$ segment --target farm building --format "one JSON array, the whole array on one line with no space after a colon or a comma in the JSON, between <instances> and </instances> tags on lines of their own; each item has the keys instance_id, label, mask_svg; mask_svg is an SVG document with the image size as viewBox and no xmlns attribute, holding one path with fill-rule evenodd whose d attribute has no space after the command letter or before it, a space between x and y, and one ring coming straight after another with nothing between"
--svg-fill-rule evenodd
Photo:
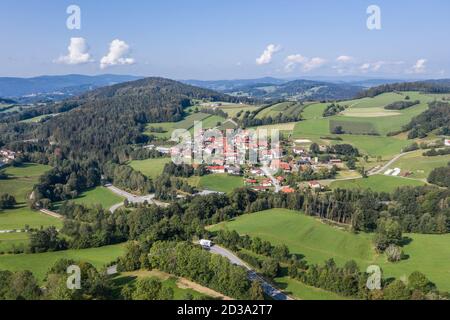
<instances>
[{"instance_id":1,"label":"farm building","mask_svg":"<svg viewBox=\"0 0 450 320\"><path fill-rule=\"evenodd\" d=\"M207 168L210 172L215 173L225 173L225 167L223 166L208 166Z\"/></svg>"},{"instance_id":2,"label":"farm building","mask_svg":"<svg viewBox=\"0 0 450 320\"><path fill-rule=\"evenodd\" d=\"M317 181L309 181L308 184L309 187L314 190L321 190L322 188L321 184Z\"/></svg>"}]
</instances>

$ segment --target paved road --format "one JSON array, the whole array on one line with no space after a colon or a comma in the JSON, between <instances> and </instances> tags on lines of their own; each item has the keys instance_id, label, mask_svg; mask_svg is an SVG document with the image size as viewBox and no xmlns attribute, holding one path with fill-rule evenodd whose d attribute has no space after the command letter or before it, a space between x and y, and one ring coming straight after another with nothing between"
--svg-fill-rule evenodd
<instances>
[{"instance_id":1,"label":"paved road","mask_svg":"<svg viewBox=\"0 0 450 320\"><path fill-rule=\"evenodd\" d=\"M104 186L114 193L118 195L127 199L129 203L145 203L143 202L151 203L155 204L159 206L168 206L168 204L166 203L161 202L154 199L154 194L151 194L143 196L138 196L118 188L110 184ZM122 202L112 206L109 210L113 213L119 208L123 206L123 202Z\"/></svg>"},{"instance_id":2,"label":"paved road","mask_svg":"<svg viewBox=\"0 0 450 320\"><path fill-rule=\"evenodd\" d=\"M394 158L389 161L383 166L379 169L369 173L369 175L383 174L389 167L399 159L404 156L413 152L413 151L411 152L407 152L396 155Z\"/></svg>"},{"instance_id":3,"label":"paved road","mask_svg":"<svg viewBox=\"0 0 450 320\"><path fill-rule=\"evenodd\" d=\"M261 169L268 178L271 179L273 186L274 184L275 189L275 193L279 193L281 189L280 183L279 182L271 173L268 167L264 166Z\"/></svg>"},{"instance_id":4,"label":"paved road","mask_svg":"<svg viewBox=\"0 0 450 320\"><path fill-rule=\"evenodd\" d=\"M260 276L250 267L243 261L230 251L226 249L216 245L215 245L210 248L210 252L216 254L220 255L228 259L231 263L236 265L241 266L248 270L248 278L252 281L258 281L261 285L262 288L267 295L271 297L275 300L294 300L282 292L269 283Z\"/></svg>"},{"instance_id":5,"label":"paved road","mask_svg":"<svg viewBox=\"0 0 450 320\"><path fill-rule=\"evenodd\" d=\"M370 170L368 172L368 176L371 176L379 174L384 174L384 172L386 172L389 167L402 157L413 152L412 150L411 152L407 152L396 155L395 157L386 163L386 164L379 168ZM336 181L345 181L358 179L358 177L346 177L348 178L328 179L318 181L321 182L325 184L329 184ZM405 177L401 177L401 178L413 180L421 180L425 182L426 182L426 180L420 179L416 179Z\"/></svg>"}]
</instances>

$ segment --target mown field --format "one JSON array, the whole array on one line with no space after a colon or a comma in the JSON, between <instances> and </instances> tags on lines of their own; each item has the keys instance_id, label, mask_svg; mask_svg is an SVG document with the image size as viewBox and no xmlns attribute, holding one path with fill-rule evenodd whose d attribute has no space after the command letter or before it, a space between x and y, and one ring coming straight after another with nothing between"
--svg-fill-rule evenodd
<instances>
[{"instance_id":1,"label":"mown field","mask_svg":"<svg viewBox=\"0 0 450 320\"><path fill-rule=\"evenodd\" d=\"M189 183L193 186L202 189L227 193L232 192L234 189L239 188L244 186L243 182L243 178L239 176L233 176L226 174L211 174L200 177L195 176L188 179Z\"/></svg>"},{"instance_id":2,"label":"mown field","mask_svg":"<svg viewBox=\"0 0 450 320\"><path fill-rule=\"evenodd\" d=\"M142 270L142 271L129 272L125 272L120 274L113 279L113 284L117 287L117 291L122 289L125 286L129 284L133 285L140 279L149 278L153 279L157 279L161 281L163 287L170 288L174 291L174 300L185 300L187 295L189 295L195 299L207 298L208 296L197 291L183 286L178 279L178 278L165 273L161 272L157 270L147 271Z\"/></svg>"},{"instance_id":3,"label":"mown field","mask_svg":"<svg viewBox=\"0 0 450 320\"><path fill-rule=\"evenodd\" d=\"M104 187L96 187L96 188L86 191L82 193L75 199L70 201L75 203L80 204L87 206L91 206L100 205L104 208L107 209L114 205L118 203L123 202L124 198L117 195L112 192Z\"/></svg>"},{"instance_id":4,"label":"mown field","mask_svg":"<svg viewBox=\"0 0 450 320\"><path fill-rule=\"evenodd\" d=\"M60 220L54 218L32 210L28 208L27 201L27 195L32 191L33 187L38 181L39 176L52 168L50 166L27 163L19 167L9 167L4 170L9 175L9 179L5 180L0 180L0 193L7 193L13 195L18 203L15 209L4 210L0 212L0 230L8 230L23 229L26 225L32 228L36 228L52 226L59 228L63 225Z\"/></svg>"},{"instance_id":5,"label":"mown field","mask_svg":"<svg viewBox=\"0 0 450 320\"><path fill-rule=\"evenodd\" d=\"M46 228L47 227L54 226L59 229L62 228L62 221L53 217L44 214L37 211L33 211L24 205L12 210L5 210L0 212L0 230L19 230L23 229L27 226L34 229L38 229L42 227Z\"/></svg>"},{"instance_id":6,"label":"mown field","mask_svg":"<svg viewBox=\"0 0 450 320\"><path fill-rule=\"evenodd\" d=\"M130 166L134 169L141 172L145 175L153 179L154 179L161 175L163 171L164 167L167 163L171 162L171 158L155 158L157 159L135 160L130 162L129 165Z\"/></svg>"},{"instance_id":7,"label":"mown field","mask_svg":"<svg viewBox=\"0 0 450 320\"><path fill-rule=\"evenodd\" d=\"M382 175L374 175L367 178L363 178L348 180L335 181L331 183L330 187L333 189L341 188L339 189L370 189L376 192L391 192L395 191L398 187L413 186L422 186L427 183L421 181L399 177L388 176Z\"/></svg>"},{"instance_id":8,"label":"mown field","mask_svg":"<svg viewBox=\"0 0 450 320\"><path fill-rule=\"evenodd\" d=\"M348 143L352 144L365 153L372 157L381 156L388 158L400 153L402 149L411 142L402 137L388 137L386 134L399 130L413 118L427 109L427 103L433 100L434 97L416 92L404 92L400 93L390 93L382 94L373 98L368 98L338 102L349 107L341 114L330 117L323 118L323 113L328 104L326 103L315 103L306 107L302 114L305 121L298 122L293 131L293 137L296 139L309 139L315 142L324 144L335 143L324 140L320 138L331 134L331 129L341 125L344 131L352 134L343 134L338 136L344 140L337 143ZM411 101L419 100L421 103L410 108L398 111L393 111L385 110L384 107L391 103L399 101L404 101L407 95ZM368 133L379 135L377 136L364 135Z\"/></svg>"},{"instance_id":9,"label":"mown field","mask_svg":"<svg viewBox=\"0 0 450 320\"><path fill-rule=\"evenodd\" d=\"M28 245L29 241L29 234L25 233L0 233L0 253L4 253L15 248L24 248Z\"/></svg>"},{"instance_id":10,"label":"mown field","mask_svg":"<svg viewBox=\"0 0 450 320\"><path fill-rule=\"evenodd\" d=\"M218 122L222 122L227 120L221 117L200 112L196 112L198 113L193 113L187 116L182 121L177 122L152 123L147 125L146 134L153 135L160 138L170 138L174 130L179 129L185 129L193 132L194 125L196 121L202 121L202 128L205 129L211 128L216 126ZM150 127L157 128L161 128L165 131L161 133L155 132L151 132Z\"/></svg>"},{"instance_id":11,"label":"mown field","mask_svg":"<svg viewBox=\"0 0 450 320\"><path fill-rule=\"evenodd\" d=\"M293 102L282 102L269 107L262 110L256 115L256 118L261 119L269 117L273 117L271 118L277 117L280 113L287 116L296 115L297 115L301 112L302 108L303 108L301 104Z\"/></svg>"},{"instance_id":12,"label":"mown field","mask_svg":"<svg viewBox=\"0 0 450 320\"><path fill-rule=\"evenodd\" d=\"M0 270L20 271L25 270L31 270L40 281L43 281L48 270L54 263L60 259L72 259L76 261L85 261L91 263L97 268L101 268L124 254L125 250L123 244L89 249L71 250L33 254L5 255L0 255Z\"/></svg>"},{"instance_id":13,"label":"mown field","mask_svg":"<svg viewBox=\"0 0 450 320\"><path fill-rule=\"evenodd\" d=\"M425 150L418 150L414 152L406 155L405 155L390 166L390 169L399 168L404 172L408 171L412 173L410 177L420 179L426 179L429 175L432 170L441 167L445 167L450 161L450 155L439 156L431 157L427 157L422 155Z\"/></svg>"},{"instance_id":14,"label":"mown field","mask_svg":"<svg viewBox=\"0 0 450 320\"><path fill-rule=\"evenodd\" d=\"M437 235L405 234L404 236L411 239L410 243L404 246L403 251L409 258L398 263L388 263L384 255L377 255L373 249L372 240L373 235L364 233L354 234L328 225L314 218L306 216L299 212L282 209L274 209L257 213L244 215L232 221L213 226L209 229L216 230L224 228L270 241L274 244L285 244L290 248L291 252L304 255L306 260L312 263L322 263L331 257L340 265L350 260L355 260L363 270L368 266L374 264L379 265L382 269L385 277L404 277L417 270L422 272L442 290L450 291L450 245L450 235Z\"/></svg>"}]
</instances>

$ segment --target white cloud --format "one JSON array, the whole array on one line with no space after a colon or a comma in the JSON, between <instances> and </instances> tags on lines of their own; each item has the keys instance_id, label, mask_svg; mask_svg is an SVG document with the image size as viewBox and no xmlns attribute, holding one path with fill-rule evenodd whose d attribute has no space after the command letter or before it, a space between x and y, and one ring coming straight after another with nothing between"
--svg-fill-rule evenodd
<instances>
[{"instance_id":1,"label":"white cloud","mask_svg":"<svg viewBox=\"0 0 450 320\"><path fill-rule=\"evenodd\" d=\"M281 50L281 46L272 44L269 44L264 51L260 57L256 59L256 64L260 65L269 64L272 60L274 54Z\"/></svg>"},{"instance_id":2,"label":"white cloud","mask_svg":"<svg viewBox=\"0 0 450 320\"><path fill-rule=\"evenodd\" d=\"M353 61L354 59L353 57L344 55L340 55L342 56L337 57L336 61L340 63L348 63Z\"/></svg>"},{"instance_id":3,"label":"white cloud","mask_svg":"<svg viewBox=\"0 0 450 320\"><path fill-rule=\"evenodd\" d=\"M421 74L426 72L426 67L427 59L419 59L419 61L418 59L413 67L412 66L411 73Z\"/></svg>"},{"instance_id":4,"label":"white cloud","mask_svg":"<svg viewBox=\"0 0 450 320\"><path fill-rule=\"evenodd\" d=\"M72 65L82 64L92 62L91 56L89 53L89 48L85 39L80 37L74 37L70 39L70 44L68 48L68 54L60 57L54 62Z\"/></svg>"},{"instance_id":5,"label":"white cloud","mask_svg":"<svg viewBox=\"0 0 450 320\"><path fill-rule=\"evenodd\" d=\"M325 59L319 57L315 57L310 59L301 55L302 54L297 54L293 55L289 55L285 60L286 65L285 66L285 71L290 72L294 71L294 70L299 64L301 67L302 71L307 72L320 67L324 65L326 63Z\"/></svg>"},{"instance_id":6,"label":"white cloud","mask_svg":"<svg viewBox=\"0 0 450 320\"><path fill-rule=\"evenodd\" d=\"M101 59L100 64L101 69L104 69L110 66L121 65L130 65L135 63L134 59L129 57L130 49L129 45L125 42L118 39L116 39L111 42L108 54Z\"/></svg>"},{"instance_id":7,"label":"white cloud","mask_svg":"<svg viewBox=\"0 0 450 320\"><path fill-rule=\"evenodd\" d=\"M369 62L362 64L359 68L360 71L364 73L373 72L378 72L384 69L384 71L389 71L393 72L398 70L398 66L405 64L404 63L403 61L377 61L375 62ZM385 68L385 67L389 67L390 68Z\"/></svg>"},{"instance_id":8,"label":"white cloud","mask_svg":"<svg viewBox=\"0 0 450 320\"><path fill-rule=\"evenodd\" d=\"M318 68L322 66L326 63L326 60L322 58L318 57L315 57L311 59L303 65L303 70L306 71L310 71L314 69Z\"/></svg>"}]
</instances>

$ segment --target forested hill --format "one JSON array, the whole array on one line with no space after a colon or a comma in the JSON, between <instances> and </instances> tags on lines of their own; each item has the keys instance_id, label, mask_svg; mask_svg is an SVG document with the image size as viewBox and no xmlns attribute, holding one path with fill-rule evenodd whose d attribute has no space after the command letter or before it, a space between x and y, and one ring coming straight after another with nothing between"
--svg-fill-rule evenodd
<instances>
[{"instance_id":1,"label":"forested hill","mask_svg":"<svg viewBox=\"0 0 450 320\"><path fill-rule=\"evenodd\" d=\"M426 93L450 93L450 79L443 79L441 80L430 80L414 82L406 82L390 84L387 84L371 88L362 92L358 96L358 98L370 97L374 97L380 94L388 92L401 91L418 91Z\"/></svg>"},{"instance_id":2,"label":"forested hill","mask_svg":"<svg viewBox=\"0 0 450 320\"><path fill-rule=\"evenodd\" d=\"M64 155L73 158L83 157L102 161L113 159L119 150L129 144L146 142L147 137L142 134L145 123L156 122L179 121L183 116L183 109L190 105L191 99L205 99L227 101L233 101L237 99L209 90L199 88L162 78L148 78L140 80L101 88L64 102L71 110L46 122L37 129L36 138L49 140L53 144L59 146Z\"/></svg>"},{"instance_id":3,"label":"forested hill","mask_svg":"<svg viewBox=\"0 0 450 320\"><path fill-rule=\"evenodd\" d=\"M17 102L13 100L12 99L2 98L0 96L0 104L14 104Z\"/></svg>"}]
</instances>

